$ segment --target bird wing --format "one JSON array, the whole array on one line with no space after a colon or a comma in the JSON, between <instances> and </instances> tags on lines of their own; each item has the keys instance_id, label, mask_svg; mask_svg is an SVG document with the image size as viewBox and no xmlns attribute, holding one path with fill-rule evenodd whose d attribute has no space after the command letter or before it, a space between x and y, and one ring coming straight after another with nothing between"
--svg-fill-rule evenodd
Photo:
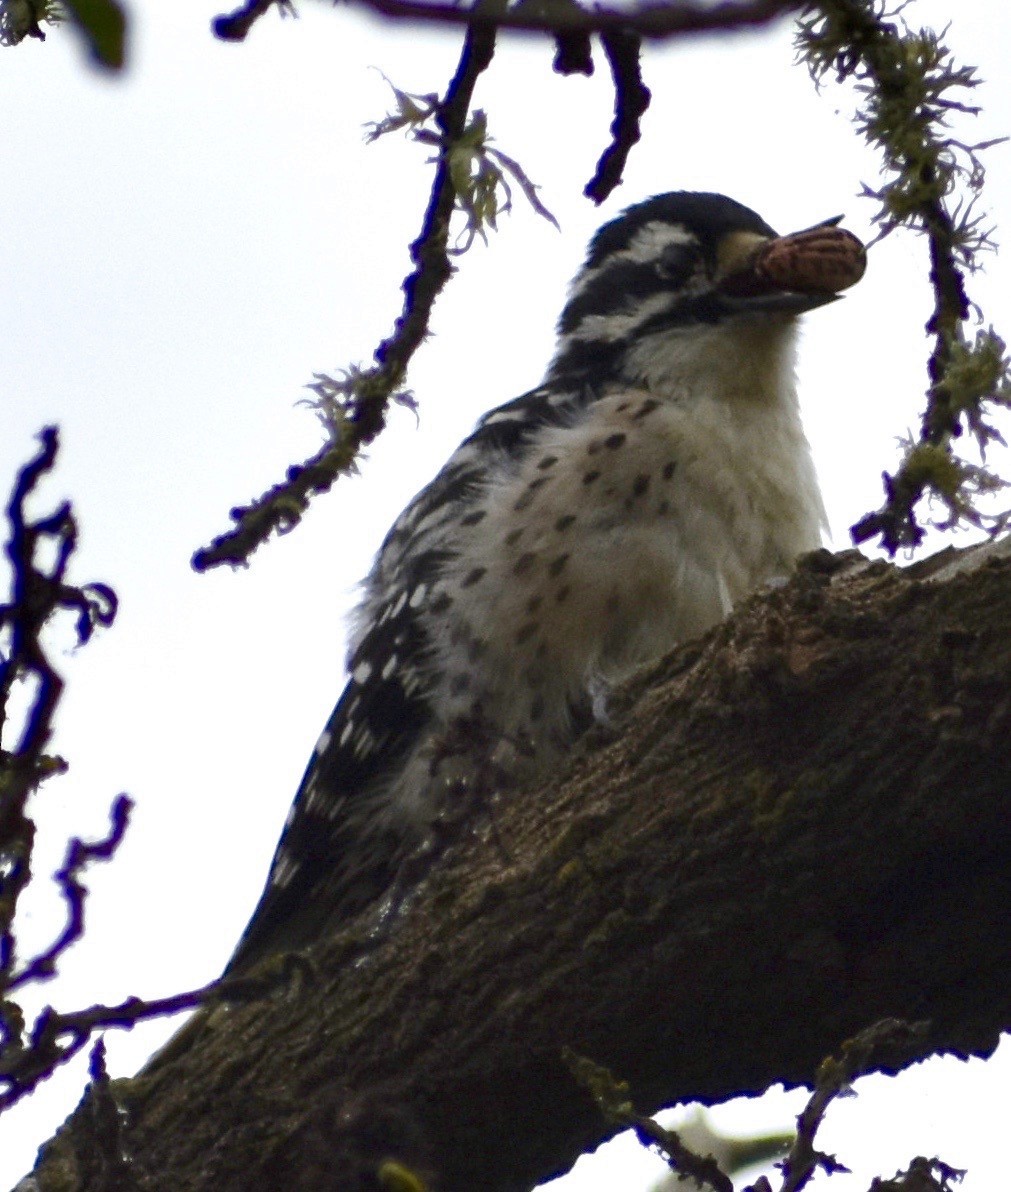
<instances>
[{"instance_id":1,"label":"bird wing","mask_svg":"<svg viewBox=\"0 0 1011 1192\"><path fill-rule=\"evenodd\" d=\"M431 700L438 681L429 664L441 626L438 579L455 554L459 536L493 472L521 460L532 437L544 426L565 424L589 394L550 386L537 389L487 413L438 474L408 505L386 536L365 586L348 657L349 680L317 743L290 810L260 901L225 971L231 975L273 952L297 949L318 936L328 923L336 923L383 897L405 855L397 809L389 806L388 785L437 722Z\"/></svg>"}]
</instances>

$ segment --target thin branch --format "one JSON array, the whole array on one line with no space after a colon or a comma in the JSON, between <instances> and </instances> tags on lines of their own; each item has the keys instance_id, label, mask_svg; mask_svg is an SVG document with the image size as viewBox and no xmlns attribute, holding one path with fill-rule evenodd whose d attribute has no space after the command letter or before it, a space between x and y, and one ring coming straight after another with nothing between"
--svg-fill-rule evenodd
<instances>
[{"instance_id":1,"label":"thin branch","mask_svg":"<svg viewBox=\"0 0 1011 1192\"><path fill-rule=\"evenodd\" d=\"M56 879L66 905L66 924L53 942L16 972L15 915L20 895L30 879L36 827L26 811L28 798L46 776L67 768L61 760L46 755L64 682L50 661L42 636L48 623L57 612L75 612L78 643L88 642L96 627L111 625L118 605L114 591L105 583L77 587L67 582L67 572L77 543L77 528L69 502L62 502L53 512L32 520L26 509L40 482L54 468L60 444L56 427L47 427L40 433L41 451L18 472L7 510L10 532L5 552L11 566L11 600L0 606L0 923L0 1110L13 1102L64 1062L66 1019L47 1012L37 1022L26 1043L24 1013L8 996L14 989L50 978L67 949L83 935L86 892L81 876L92 861L112 858L126 829L131 801L123 794L113 804L109 833L92 844L73 838ZM27 687L31 693L27 709L12 725L7 712L16 689ZM18 736L12 747L3 747L5 729ZM88 1033L74 1035L76 1052L88 1040Z\"/></svg>"},{"instance_id":2,"label":"thin branch","mask_svg":"<svg viewBox=\"0 0 1011 1192\"><path fill-rule=\"evenodd\" d=\"M292 0L248 0L240 8L229 14L221 14L212 21L212 30L215 36L222 40L231 41L243 41L248 34L254 23L267 13L270 9L276 6L283 15L295 15Z\"/></svg>"},{"instance_id":3,"label":"thin branch","mask_svg":"<svg viewBox=\"0 0 1011 1192\"><path fill-rule=\"evenodd\" d=\"M9 643L0 657L0 856L0 979L10 973L14 960L13 922L18 900L30 877L35 827L25 810L28 797L45 776L65 768L62 762L44 754L53 732L53 717L64 686L41 641L44 628L56 611L75 611L78 642L87 642L96 626L110 626L118 609L114 591L105 583L76 587L66 582L67 569L77 541L77 528L69 503L64 502L51 514L32 521L25 507L40 482L54 467L59 447L58 429L49 426L40 433L41 448L37 456L19 471L7 509L11 532L5 550L12 569L11 602L0 605L0 629ZM7 712L15 688L26 684L33 688L31 703L20 724L16 743L5 746L4 735L11 727ZM40 547L56 554L48 567L37 560Z\"/></svg>"},{"instance_id":4,"label":"thin branch","mask_svg":"<svg viewBox=\"0 0 1011 1192\"><path fill-rule=\"evenodd\" d=\"M55 876L68 910L67 921L62 931L53 943L13 976L7 984L7 993L25 984L48 979L55 975L57 962L71 945L84 935L84 910L87 892L81 881L81 875L92 861L112 859L124 837L133 803L128 796L121 794L115 799L110 812L110 830L103 839L89 844L76 837L69 842L64 863Z\"/></svg>"},{"instance_id":5,"label":"thin branch","mask_svg":"<svg viewBox=\"0 0 1011 1192\"><path fill-rule=\"evenodd\" d=\"M48 1006L37 1017L26 1045L9 1044L0 1051L0 1113L31 1093L35 1087L86 1047L96 1032L110 1028L130 1029L139 1022L174 1015L220 1001L236 1003L261 1001L279 989L290 988L294 979L303 979L306 965L300 956L284 956L255 976L245 976L229 980L218 979L196 989L162 998L146 1000L132 996L115 1005L96 1004L82 1011L59 1012ZM104 854L102 850L114 851L116 834L121 837L126 824L117 819L107 840L85 848ZM0 1010L7 1013L16 1006L12 1001L0 1002ZM8 1023L8 1036L20 1038L21 1031L13 1032ZM16 1013L14 1018L23 1030L23 1022Z\"/></svg>"},{"instance_id":6,"label":"thin branch","mask_svg":"<svg viewBox=\"0 0 1011 1192\"><path fill-rule=\"evenodd\" d=\"M326 492L340 476L353 470L360 451L377 437L385 425L389 404L403 383L410 360L426 336L434 303L453 271L448 252L450 221L458 196L449 162L454 142L463 134L477 79L492 61L496 33L490 23L470 23L459 63L436 117L441 136L438 164L420 235L410 247L413 270L403 282L404 306L392 332L374 352L378 367L357 375L334 432L334 439L303 464L290 467L285 480L249 505L231 511L235 527L195 553L192 564L199 572L221 564L241 565L273 532L286 533L298 523L312 495Z\"/></svg>"},{"instance_id":7,"label":"thin branch","mask_svg":"<svg viewBox=\"0 0 1011 1192\"><path fill-rule=\"evenodd\" d=\"M584 189L584 194L598 204L604 201L620 183L629 152L640 139L640 120L646 111L651 99L651 93L642 80L640 65L641 37L624 29L611 29L601 33L601 39L612 74L615 91L615 115L610 128L612 140L600 159L593 177Z\"/></svg>"},{"instance_id":8,"label":"thin branch","mask_svg":"<svg viewBox=\"0 0 1011 1192\"><path fill-rule=\"evenodd\" d=\"M588 1091L605 1119L610 1123L624 1129L633 1129L642 1144L660 1151L671 1169L693 1179L702 1187L707 1187L714 1192L733 1192L733 1182L721 1169L714 1158L697 1154L684 1144L676 1131L664 1129L653 1119L636 1111L630 1097L630 1087L627 1082L616 1079L608 1069L565 1047L561 1056L575 1080Z\"/></svg>"},{"instance_id":9,"label":"thin branch","mask_svg":"<svg viewBox=\"0 0 1011 1192\"><path fill-rule=\"evenodd\" d=\"M68 505L64 504L43 523L30 523L25 510L27 500L43 476L53 469L58 449L58 433L56 427L47 427L40 434L42 447L38 455L20 470L7 509L11 530L6 553L13 569L12 602L0 607L0 628L9 627L11 632L10 652L0 663L0 730L6 726L6 709L15 684L26 674L33 674L39 683L36 697L14 754L32 757L40 755L51 733L52 714L62 689L62 682L50 664L41 646L39 634L54 605L50 595L53 576L47 576L37 569L34 556L40 537L55 537L60 542L57 569L64 566L68 550L77 536Z\"/></svg>"},{"instance_id":10,"label":"thin branch","mask_svg":"<svg viewBox=\"0 0 1011 1192\"><path fill-rule=\"evenodd\" d=\"M421 233L409 248L415 268L402 284L405 302L392 334L380 344L374 357L382 367L397 377L396 388L405 374L409 361L427 334L430 315L437 297L453 272L448 253L449 227L457 196L448 155L452 143L463 135L478 76L490 65L495 46L495 30L490 24L469 25L461 59L436 118L444 141Z\"/></svg>"},{"instance_id":11,"label":"thin branch","mask_svg":"<svg viewBox=\"0 0 1011 1192\"><path fill-rule=\"evenodd\" d=\"M48 1007L37 1017L26 1047L8 1046L0 1055L0 1113L6 1110L32 1092L37 1085L86 1047L97 1030L113 1027L129 1029L139 1022L194 1009L219 996L223 988L222 983L215 981L197 989L159 999L146 1000L131 997L114 1006L98 1004L81 1011L61 1013Z\"/></svg>"},{"instance_id":12,"label":"thin branch","mask_svg":"<svg viewBox=\"0 0 1011 1192\"><path fill-rule=\"evenodd\" d=\"M813 1093L797 1121L797 1135L789 1153L780 1165L783 1175L781 1192L801 1192L819 1168L829 1174L848 1171L834 1157L818 1150L814 1146L815 1136L831 1103L838 1097L845 1094L858 1077L880 1068L883 1063L904 1059L915 1052L917 1045L928 1032L929 1023L910 1024L896 1019L884 1019L864 1030L843 1044L838 1058L828 1057L819 1066Z\"/></svg>"},{"instance_id":13,"label":"thin branch","mask_svg":"<svg viewBox=\"0 0 1011 1192\"><path fill-rule=\"evenodd\" d=\"M894 1019L884 1019L842 1044L839 1058L827 1057L819 1066L812 1095L797 1121L797 1131L788 1155L779 1163L783 1177L780 1192L801 1192L819 1168L830 1174L849 1171L833 1157L815 1148L815 1137L833 1100L847 1093L855 1079L889 1062L901 1062L911 1056L926 1033L929 1023L913 1025ZM673 1170L713 1192L733 1192L733 1182L714 1157L697 1153L685 1145L677 1130L663 1129L653 1118L635 1111L628 1082L616 1079L608 1069L565 1047L562 1058L575 1079L590 1093L604 1118L618 1127L633 1129L642 1144L658 1151ZM771 1188L767 1177L750 1191Z\"/></svg>"},{"instance_id":14,"label":"thin branch","mask_svg":"<svg viewBox=\"0 0 1011 1192\"><path fill-rule=\"evenodd\" d=\"M692 1180L701 1187L709 1187L715 1192L733 1192L733 1182L720 1168L715 1158L711 1156L698 1154L683 1143L677 1131L664 1129L653 1118L643 1117L633 1125L637 1138L644 1146L651 1147L659 1152L672 1170Z\"/></svg>"},{"instance_id":15,"label":"thin branch","mask_svg":"<svg viewBox=\"0 0 1011 1192\"><path fill-rule=\"evenodd\" d=\"M817 82L831 70L840 82L853 77L863 98L856 124L867 140L880 151L889 180L878 191L865 187L865 194L881 203L876 220L883 236L902 225L923 233L928 240L934 308L925 328L933 340L928 366L930 384L918 442L907 441L904 457L895 475L885 475L886 504L851 527L855 544L878 538L889 553L921 544L925 534L915 510L924 496L938 497L949 513L941 529L964 523L996 533L1006 524L1008 514L987 515L977 508L977 498L1005 486L993 472L955 456L953 441L968 428L984 456L989 444L1003 440L988 419L989 407L1011 406L1011 370L1002 339L991 329L968 339L963 328L972 311L964 276L976 268L976 255L994 245L972 210L984 179L979 153L986 145L966 145L946 135L947 118L953 113L976 115L978 108L950 97L953 91L977 86L974 69L957 66L938 35L929 30L913 31L899 22L883 0L818 0L801 23L798 44Z\"/></svg>"}]
</instances>

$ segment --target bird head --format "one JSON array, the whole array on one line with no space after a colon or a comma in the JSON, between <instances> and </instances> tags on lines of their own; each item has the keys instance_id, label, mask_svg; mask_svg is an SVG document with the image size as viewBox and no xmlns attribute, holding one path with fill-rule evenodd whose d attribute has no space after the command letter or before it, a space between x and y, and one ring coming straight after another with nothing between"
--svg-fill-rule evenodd
<instances>
[{"instance_id":1,"label":"bird head","mask_svg":"<svg viewBox=\"0 0 1011 1192\"><path fill-rule=\"evenodd\" d=\"M863 275L867 259L862 243L833 218L797 233L781 237L753 210L719 194L679 192L659 195L635 205L596 232L585 263L575 279L558 324L559 342L549 378L648 379L654 362L662 373L681 357L696 367L697 348L712 354L722 342L778 345L788 339L799 314L834 301Z\"/></svg>"}]
</instances>

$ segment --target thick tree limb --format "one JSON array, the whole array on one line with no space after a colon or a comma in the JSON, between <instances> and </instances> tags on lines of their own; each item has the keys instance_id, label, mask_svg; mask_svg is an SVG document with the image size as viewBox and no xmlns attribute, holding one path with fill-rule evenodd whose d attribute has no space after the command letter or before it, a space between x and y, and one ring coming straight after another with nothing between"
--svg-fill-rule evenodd
<instances>
[{"instance_id":1,"label":"thick tree limb","mask_svg":"<svg viewBox=\"0 0 1011 1192\"><path fill-rule=\"evenodd\" d=\"M495 16L495 27L530 32L602 31L620 29L657 39L763 26L783 15L803 7L804 0L727 0L718 4L661 0L629 6L612 6L599 3L584 9L569 3L545 3L518 5L508 10L504 8ZM360 0L363 6L385 17L438 23L468 24L479 12L477 4L453 5L437 0ZM218 17L211 23L215 35L226 40L243 40L253 24L276 3L282 8L289 7L288 0L247 0L236 11Z\"/></svg>"},{"instance_id":2,"label":"thick tree limb","mask_svg":"<svg viewBox=\"0 0 1011 1192\"><path fill-rule=\"evenodd\" d=\"M928 1023L917 1053L988 1054L1011 1021L1011 689L1011 559L992 558L970 574L948 574L946 555L904 572L854 555L810 555L791 584L755 598L707 638L676 653L622 698L613 727L587 742L567 773L535 796L503 796L487 831L458 845L400 919L365 953L353 930L323 948L313 974L266 1002L216 1009L189 1026L144 1076L111 1087L127 1115L117 1139L144 1190L374 1189L380 1163L393 1158L443 1191L520 1192L566 1165L608 1131L560 1058L566 1045L626 1078L642 1111L689 1098L712 1102L775 1082L808 1082L824 1054L884 1015ZM83 1169L79 1156L94 1152L94 1114L79 1113L48 1147L37 1186Z\"/></svg>"}]
</instances>

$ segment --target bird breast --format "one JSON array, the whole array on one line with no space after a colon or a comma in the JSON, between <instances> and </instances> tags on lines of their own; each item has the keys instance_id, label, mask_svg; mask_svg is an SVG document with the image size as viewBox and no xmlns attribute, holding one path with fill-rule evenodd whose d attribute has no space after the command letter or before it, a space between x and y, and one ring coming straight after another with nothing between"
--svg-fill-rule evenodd
<instances>
[{"instance_id":1,"label":"bird breast","mask_svg":"<svg viewBox=\"0 0 1011 1192\"><path fill-rule=\"evenodd\" d=\"M458 553L441 580L453 602L452 631L434 638L442 642L437 670L446 676L453 715L477 706L507 732L563 739L569 710L593 685L614 683L637 667L711 627L728 613L734 603L764 581L787 573L798 553L818 546L821 501L790 378L782 379L774 399L728 401L726 392L671 391L662 399L649 389L619 386L583 410L571 425L542 428L518 464L505 461L475 499L482 515L460 540Z\"/></svg>"}]
</instances>

